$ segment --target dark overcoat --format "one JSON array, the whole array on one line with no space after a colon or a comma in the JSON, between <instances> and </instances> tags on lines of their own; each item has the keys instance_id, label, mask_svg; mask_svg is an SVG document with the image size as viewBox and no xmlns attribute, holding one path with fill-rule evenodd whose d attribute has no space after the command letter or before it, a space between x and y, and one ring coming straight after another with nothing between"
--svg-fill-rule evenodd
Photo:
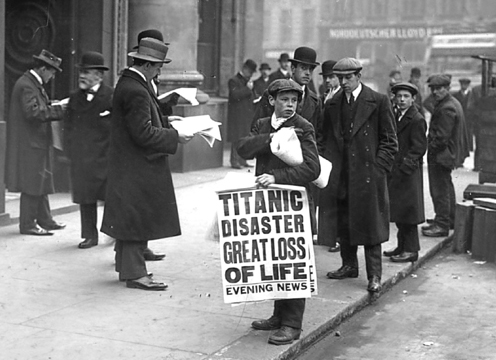
<instances>
[{"instance_id":1,"label":"dark overcoat","mask_svg":"<svg viewBox=\"0 0 496 360\"><path fill-rule=\"evenodd\" d=\"M273 82L274 80L281 79L289 79L291 76L289 72L286 73L288 74L283 74L280 68L279 68L273 72L269 75L269 83Z\"/></svg>"},{"instance_id":2,"label":"dark overcoat","mask_svg":"<svg viewBox=\"0 0 496 360\"><path fill-rule=\"evenodd\" d=\"M320 166L316 144L314 130L310 123L299 115L296 114L286 121L281 127L293 127L303 129L303 134L299 138L303 156L303 163L296 166L289 166L272 153L270 147L270 134L277 131L271 127L271 117L259 119L254 125L249 135L239 140L237 151L239 155L245 159L251 159L256 157L256 176L266 173L274 175L276 184L281 184L305 186L308 190L309 183L317 178L320 173Z\"/></svg>"},{"instance_id":3,"label":"dark overcoat","mask_svg":"<svg viewBox=\"0 0 496 360\"><path fill-rule=\"evenodd\" d=\"M446 97L436 104L431 117L428 135L428 159L429 163L435 163L443 166L452 169L463 164L465 158L469 155L467 134L462 106L451 94L447 94Z\"/></svg>"},{"instance_id":4,"label":"dark overcoat","mask_svg":"<svg viewBox=\"0 0 496 360\"><path fill-rule=\"evenodd\" d=\"M103 84L99 88L92 101L87 101L87 94L80 89L71 94L64 123L64 147L67 155L71 161L71 178L73 202L80 204L90 204L95 203L99 200L105 200L105 193L107 177L107 157L110 138L110 119L113 89Z\"/></svg>"},{"instance_id":5,"label":"dark overcoat","mask_svg":"<svg viewBox=\"0 0 496 360\"><path fill-rule=\"evenodd\" d=\"M9 116L7 120L7 141L5 181L7 189L12 192L21 192L36 196L54 193L54 188L52 172L52 138L51 121L61 120L64 113L62 107L57 105L50 105L50 101L42 85L31 72L27 71L19 78L14 86L11 98Z\"/></svg>"},{"instance_id":6,"label":"dark overcoat","mask_svg":"<svg viewBox=\"0 0 496 360\"><path fill-rule=\"evenodd\" d=\"M261 75L259 78L254 81L253 86L254 84L253 91L255 95L255 98L258 98L262 96L264 92L267 88L270 83L270 81L268 78L266 82Z\"/></svg>"},{"instance_id":7,"label":"dark overcoat","mask_svg":"<svg viewBox=\"0 0 496 360\"><path fill-rule=\"evenodd\" d=\"M229 98L228 99L228 142L235 142L240 138L246 136L250 131L254 108L253 99L254 101L254 95L251 89L247 87L248 80L239 73L228 81Z\"/></svg>"},{"instance_id":8,"label":"dark overcoat","mask_svg":"<svg viewBox=\"0 0 496 360\"><path fill-rule=\"evenodd\" d=\"M414 105L409 108L401 119L397 124L397 131L399 150L395 157L393 167L388 179L388 185L390 201L390 218L391 222L407 224L417 224L425 222L423 183L423 172L422 159L427 149L427 139L426 135L427 127L425 119Z\"/></svg>"},{"instance_id":9,"label":"dark overcoat","mask_svg":"<svg viewBox=\"0 0 496 360\"><path fill-rule=\"evenodd\" d=\"M176 200L167 156L176 152L178 145L178 132L171 128L167 120L162 118L157 98L143 78L136 72L126 69L119 80L114 93L111 124L111 137L108 158L108 177L102 231L108 235L119 240L145 241L181 235Z\"/></svg>"},{"instance_id":10,"label":"dark overcoat","mask_svg":"<svg viewBox=\"0 0 496 360\"><path fill-rule=\"evenodd\" d=\"M375 245L387 241L389 237L389 199L387 187L387 174L391 170L398 147L395 124L390 102L387 96L376 92L362 84L362 90L356 100L357 109L354 118L348 153L346 152L342 130L341 107L346 94L341 90L326 104L323 120L323 156L333 164L328 186L321 191L319 202L319 237L336 237L338 213L339 209L337 201L344 156L348 157L349 171L347 180L348 186L350 245Z\"/></svg>"}]
</instances>

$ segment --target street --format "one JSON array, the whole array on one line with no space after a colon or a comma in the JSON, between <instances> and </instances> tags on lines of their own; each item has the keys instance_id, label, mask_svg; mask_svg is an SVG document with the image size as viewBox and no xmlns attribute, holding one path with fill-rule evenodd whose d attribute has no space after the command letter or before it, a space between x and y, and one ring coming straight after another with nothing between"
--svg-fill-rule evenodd
<instances>
[{"instance_id":1,"label":"street","mask_svg":"<svg viewBox=\"0 0 496 360\"><path fill-rule=\"evenodd\" d=\"M384 360L412 359L435 360L496 359L496 304L494 300L496 293L496 264L476 262L468 254L460 255L453 254L448 247L410 276L394 287L378 301L339 326L331 333L296 359L301 360L346 360L363 359Z\"/></svg>"}]
</instances>

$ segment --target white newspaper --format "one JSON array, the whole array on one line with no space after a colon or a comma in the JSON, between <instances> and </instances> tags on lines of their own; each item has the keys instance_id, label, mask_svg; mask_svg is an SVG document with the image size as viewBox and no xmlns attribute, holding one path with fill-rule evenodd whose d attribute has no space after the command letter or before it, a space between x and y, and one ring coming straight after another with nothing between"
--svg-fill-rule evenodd
<instances>
[{"instance_id":1,"label":"white newspaper","mask_svg":"<svg viewBox=\"0 0 496 360\"><path fill-rule=\"evenodd\" d=\"M197 99L196 98L197 92L197 88L179 88L162 94L158 96L158 100L162 100L168 97L172 94L175 93L177 94L189 102L194 106L199 105L199 103Z\"/></svg>"},{"instance_id":2,"label":"white newspaper","mask_svg":"<svg viewBox=\"0 0 496 360\"><path fill-rule=\"evenodd\" d=\"M209 115L200 115L196 116L186 117L181 120L176 120L171 122L171 126L177 130L181 130L198 134L204 138L211 147L213 147L215 140L222 141L219 126L222 123L212 120Z\"/></svg>"}]
</instances>

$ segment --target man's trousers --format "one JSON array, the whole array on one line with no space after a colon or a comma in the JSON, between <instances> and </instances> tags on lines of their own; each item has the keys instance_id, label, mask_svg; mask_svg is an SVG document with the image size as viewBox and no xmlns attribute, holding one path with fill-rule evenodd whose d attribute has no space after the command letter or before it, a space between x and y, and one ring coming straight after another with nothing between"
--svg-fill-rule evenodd
<instances>
[{"instance_id":1,"label":"man's trousers","mask_svg":"<svg viewBox=\"0 0 496 360\"><path fill-rule=\"evenodd\" d=\"M37 224L42 227L52 225L54 221L51 215L48 197L46 194L38 196L25 193L21 193L20 202L20 222L19 227L22 231L34 228Z\"/></svg>"},{"instance_id":2,"label":"man's trousers","mask_svg":"<svg viewBox=\"0 0 496 360\"><path fill-rule=\"evenodd\" d=\"M116 240L114 249L115 251L115 269L119 274L119 280L123 281L126 280L134 280L142 277L147 276L147 272L145 260L143 252L147 247L147 241L130 241Z\"/></svg>"}]
</instances>

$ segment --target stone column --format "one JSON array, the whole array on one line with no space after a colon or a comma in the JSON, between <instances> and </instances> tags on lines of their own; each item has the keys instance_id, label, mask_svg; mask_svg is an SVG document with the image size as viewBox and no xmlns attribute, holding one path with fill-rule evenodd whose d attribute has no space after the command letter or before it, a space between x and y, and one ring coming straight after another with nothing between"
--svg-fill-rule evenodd
<instances>
[{"instance_id":1,"label":"stone column","mask_svg":"<svg viewBox=\"0 0 496 360\"><path fill-rule=\"evenodd\" d=\"M180 87L198 87L203 80L203 76L197 70L198 13L198 0L129 0L128 37L128 48L132 49L136 45L138 33L147 29L158 29L163 33L165 42L170 43L167 57L173 61L164 66L160 77L161 83L161 92Z\"/></svg>"},{"instance_id":2,"label":"stone column","mask_svg":"<svg viewBox=\"0 0 496 360\"><path fill-rule=\"evenodd\" d=\"M3 70L5 67L5 46L0 46L0 69L3 69L0 72L0 224L8 223L10 220L9 214L5 213L5 186L4 182L5 170L6 136L6 124L4 116L5 116L5 73ZM0 44L5 44L5 25L0 25ZM5 1L0 1L0 18L5 19Z\"/></svg>"}]
</instances>

